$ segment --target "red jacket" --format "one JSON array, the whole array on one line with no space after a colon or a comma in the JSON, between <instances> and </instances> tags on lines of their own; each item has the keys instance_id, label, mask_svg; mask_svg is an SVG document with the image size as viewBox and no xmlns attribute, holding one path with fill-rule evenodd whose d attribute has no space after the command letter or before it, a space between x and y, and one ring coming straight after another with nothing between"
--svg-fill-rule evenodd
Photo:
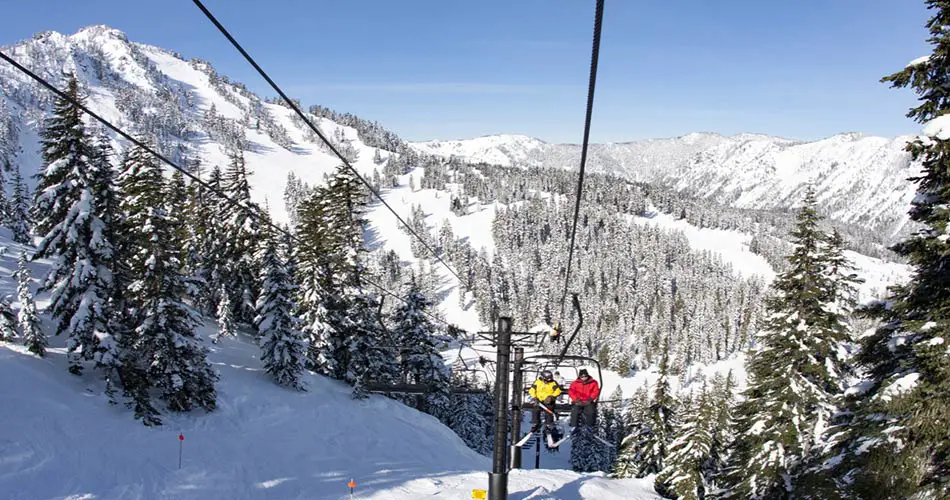
<instances>
[{"instance_id":1,"label":"red jacket","mask_svg":"<svg viewBox=\"0 0 950 500\"><path fill-rule=\"evenodd\" d=\"M568 393L569 396L572 401L593 401L599 396L600 390L598 382L592 378L588 378L586 383L579 379L577 379L571 383Z\"/></svg>"}]
</instances>

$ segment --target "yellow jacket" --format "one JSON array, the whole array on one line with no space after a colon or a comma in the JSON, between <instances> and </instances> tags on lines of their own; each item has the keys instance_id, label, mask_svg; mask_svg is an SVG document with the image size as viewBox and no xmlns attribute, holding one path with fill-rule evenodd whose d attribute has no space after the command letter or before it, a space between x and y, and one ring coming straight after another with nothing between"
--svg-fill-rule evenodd
<instances>
[{"instance_id":1,"label":"yellow jacket","mask_svg":"<svg viewBox=\"0 0 950 500\"><path fill-rule=\"evenodd\" d=\"M550 382L545 382L539 378L529 390L529 395L537 400L542 401L551 396L557 396L561 394L561 389L557 382L553 380Z\"/></svg>"}]
</instances>

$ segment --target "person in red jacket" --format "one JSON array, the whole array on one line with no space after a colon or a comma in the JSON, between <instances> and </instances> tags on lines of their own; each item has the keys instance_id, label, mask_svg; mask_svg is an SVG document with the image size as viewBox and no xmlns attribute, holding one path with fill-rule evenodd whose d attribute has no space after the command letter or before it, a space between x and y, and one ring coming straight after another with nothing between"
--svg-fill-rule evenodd
<instances>
[{"instance_id":1,"label":"person in red jacket","mask_svg":"<svg viewBox=\"0 0 950 500\"><path fill-rule=\"evenodd\" d=\"M570 427L577 427L580 415L583 414L585 424L589 426L594 426L596 419L596 401L600 392L600 388L598 382L589 375L586 369L581 369L578 373L578 378L571 383L568 394L572 404L572 409L570 419Z\"/></svg>"}]
</instances>

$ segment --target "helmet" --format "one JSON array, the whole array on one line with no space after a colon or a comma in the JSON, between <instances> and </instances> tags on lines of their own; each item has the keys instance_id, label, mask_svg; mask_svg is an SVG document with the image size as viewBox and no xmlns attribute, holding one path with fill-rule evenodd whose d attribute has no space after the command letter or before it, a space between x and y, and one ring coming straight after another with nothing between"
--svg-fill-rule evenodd
<instances>
[{"instance_id":1,"label":"helmet","mask_svg":"<svg viewBox=\"0 0 950 500\"><path fill-rule=\"evenodd\" d=\"M552 372L548 370L543 370L541 373L541 379L545 381L551 381L553 378Z\"/></svg>"}]
</instances>

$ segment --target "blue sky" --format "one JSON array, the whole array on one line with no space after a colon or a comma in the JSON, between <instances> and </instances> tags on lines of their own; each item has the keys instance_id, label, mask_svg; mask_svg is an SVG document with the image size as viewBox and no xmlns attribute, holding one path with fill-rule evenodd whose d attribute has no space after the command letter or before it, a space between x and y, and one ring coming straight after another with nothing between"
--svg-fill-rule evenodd
<instances>
[{"instance_id":1,"label":"blue sky","mask_svg":"<svg viewBox=\"0 0 950 500\"><path fill-rule=\"evenodd\" d=\"M903 116L916 99L910 91L890 89L877 80L929 51L924 25L929 15L921 0L673 1L607 0L591 140L602 142L673 136L699 131L729 134L752 132L812 140L837 133L855 131L887 136L918 132L919 126ZM521 133L554 142L578 142L582 139L594 0L351 0L347 1L299 0L208 0L204 2L281 86L307 104L317 103L378 121L410 140L464 138L497 133ZM7 45L45 29L71 33L89 24L107 24L128 33L129 38L211 61L218 70L263 95L274 94L188 0L48 0L34 1L2 0L0 45Z\"/></svg>"}]
</instances>

